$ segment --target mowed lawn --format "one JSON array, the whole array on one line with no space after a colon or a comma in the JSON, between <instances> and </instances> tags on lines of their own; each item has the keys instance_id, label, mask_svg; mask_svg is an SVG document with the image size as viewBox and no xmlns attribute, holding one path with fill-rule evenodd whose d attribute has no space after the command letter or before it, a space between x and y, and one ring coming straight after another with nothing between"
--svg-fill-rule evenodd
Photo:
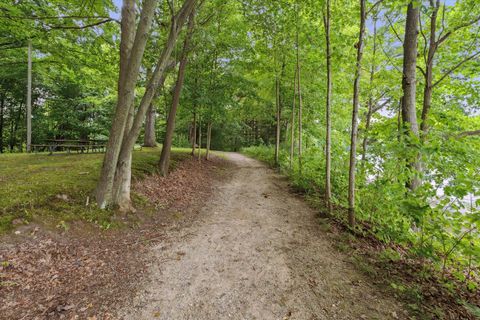
<instances>
[{"instance_id":1,"label":"mowed lawn","mask_svg":"<svg viewBox=\"0 0 480 320\"><path fill-rule=\"evenodd\" d=\"M93 205L91 196L98 179L104 153L90 154L68 154L60 153L51 155L45 154L6 154L0 155L0 233L10 230L14 226L28 223L32 220L49 221L65 225L67 220L82 219L97 223L104 227L109 227L112 211L106 210L100 210ZM144 148L133 153L133 176L138 179L145 175L156 172L161 148ZM173 149L171 167L189 155L189 149ZM90 205L86 206L88 199Z\"/></svg>"}]
</instances>

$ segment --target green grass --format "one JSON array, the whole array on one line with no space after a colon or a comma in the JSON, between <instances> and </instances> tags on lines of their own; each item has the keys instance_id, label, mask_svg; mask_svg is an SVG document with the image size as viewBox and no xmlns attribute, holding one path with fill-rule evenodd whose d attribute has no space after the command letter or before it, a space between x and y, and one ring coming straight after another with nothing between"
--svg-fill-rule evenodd
<instances>
[{"instance_id":1,"label":"green grass","mask_svg":"<svg viewBox=\"0 0 480 320\"><path fill-rule=\"evenodd\" d=\"M94 189L100 172L100 168L103 158L103 154L60 154L51 155L43 154L8 154L0 155L0 234L10 230L14 225L27 223L33 220L52 223L62 226L67 222L80 219L96 223L103 227L107 228L111 226L111 219L113 212L109 210L100 210L94 206L85 206L88 197L90 197ZM133 158L132 173L135 178L141 178L156 171L161 148L144 148L140 151L134 151ZM173 149L171 167L175 167L176 163L187 157L191 149ZM59 199L59 195L66 195L68 200Z\"/></svg>"}]
</instances>

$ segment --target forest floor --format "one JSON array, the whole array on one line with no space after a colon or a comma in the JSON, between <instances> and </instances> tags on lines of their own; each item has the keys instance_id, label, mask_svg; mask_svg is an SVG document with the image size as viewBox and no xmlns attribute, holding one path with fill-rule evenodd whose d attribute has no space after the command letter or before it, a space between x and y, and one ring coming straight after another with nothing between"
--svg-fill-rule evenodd
<instances>
[{"instance_id":1,"label":"forest floor","mask_svg":"<svg viewBox=\"0 0 480 320\"><path fill-rule=\"evenodd\" d=\"M306 202L301 195L293 193L287 180L260 162L236 153L226 153L206 162L183 156L167 179L153 174L136 181L133 188L138 197L148 199L150 209L125 216L114 216L116 228L103 230L84 221L78 221L65 228L48 229L33 222L16 228L21 232L3 235L0 242L0 319L220 319L298 319L302 320L325 319L424 319L412 316L411 308L385 284L385 275L377 274L373 266L358 258L348 244L352 236L340 231Z\"/></svg>"}]
</instances>

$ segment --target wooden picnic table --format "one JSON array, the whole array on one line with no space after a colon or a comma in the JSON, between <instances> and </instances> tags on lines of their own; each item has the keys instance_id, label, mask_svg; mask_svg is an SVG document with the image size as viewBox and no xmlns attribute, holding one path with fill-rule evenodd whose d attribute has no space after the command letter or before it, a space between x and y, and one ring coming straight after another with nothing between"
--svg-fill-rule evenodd
<instances>
[{"instance_id":1,"label":"wooden picnic table","mask_svg":"<svg viewBox=\"0 0 480 320\"><path fill-rule=\"evenodd\" d=\"M32 144L32 150L35 152L43 151L47 151L51 154L58 151L67 151L69 154L72 150L76 150L78 154L79 153L100 152L105 152L107 140L91 139L86 140L84 139L77 140L73 139L47 139L44 144Z\"/></svg>"}]
</instances>

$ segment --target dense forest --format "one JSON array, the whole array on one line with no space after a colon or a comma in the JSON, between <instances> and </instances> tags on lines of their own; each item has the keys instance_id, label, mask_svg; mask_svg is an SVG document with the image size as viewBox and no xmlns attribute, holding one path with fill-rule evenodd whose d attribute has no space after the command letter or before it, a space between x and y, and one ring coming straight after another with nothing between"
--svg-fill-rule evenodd
<instances>
[{"instance_id":1,"label":"dense forest","mask_svg":"<svg viewBox=\"0 0 480 320\"><path fill-rule=\"evenodd\" d=\"M366 0L239 0L115 1L5 0L0 2L0 153L21 153L50 139L89 139L108 140L100 177L94 195L99 208L119 207L123 211L134 211L130 197L132 151L135 146L163 146L158 165L159 173L168 175L171 147L205 148L207 158L209 150L238 151L267 162L289 177L293 185L354 232L375 237L384 243L397 243L417 258L429 260L441 274L453 274L468 290L477 291L480 263L480 19L480 6L477 0L372 1ZM31 129L26 126L31 112Z\"/></svg>"}]
</instances>

